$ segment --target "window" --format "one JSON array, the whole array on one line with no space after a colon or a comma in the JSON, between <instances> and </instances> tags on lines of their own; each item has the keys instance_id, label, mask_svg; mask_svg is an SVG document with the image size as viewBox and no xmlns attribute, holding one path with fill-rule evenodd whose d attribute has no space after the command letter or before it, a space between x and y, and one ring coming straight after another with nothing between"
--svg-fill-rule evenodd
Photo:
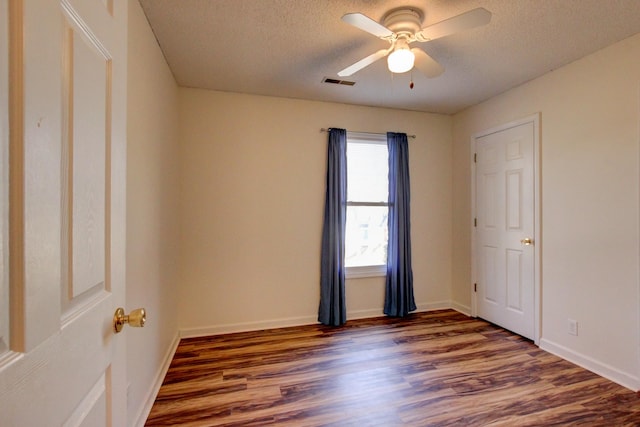
<instances>
[{"instance_id":1,"label":"window","mask_svg":"<svg viewBox=\"0 0 640 427\"><path fill-rule=\"evenodd\" d=\"M359 134L349 132L347 136L347 211L345 251L345 262L348 277L363 277L384 275L386 271L388 231L387 219L388 215L388 152L386 135Z\"/></svg>"}]
</instances>

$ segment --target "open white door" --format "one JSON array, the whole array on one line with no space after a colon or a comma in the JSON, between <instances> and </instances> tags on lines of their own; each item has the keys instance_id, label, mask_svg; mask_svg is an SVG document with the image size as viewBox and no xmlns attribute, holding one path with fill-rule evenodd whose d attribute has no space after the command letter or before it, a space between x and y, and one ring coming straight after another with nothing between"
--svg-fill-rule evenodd
<instances>
[{"instance_id":1,"label":"open white door","mask_svg":"<svg viewBox=\"0 0 640 427\"><path fill-rule=\"evenodd\" d=\"M125 254L126 93L127 0L0 0L0 25L4 38L0 38L2 60L1 87L10 87L9 96L1 96L2 128L1 182L3 234L2 269L3 288L0 318L4 323L0 329L0 421L3 426L126 426L126 390L125 337L113 332L113 316L117 307L124 305Z\"/></svg>"},{"instance_id":2,"label":"open white door","mask_svg":"<svg viewBox=\"0 0 640 427\"><path fill-rule=\"evenodd\" d=\"M535 116L528 119L513 123L481 133L474 138L475 158L475 218L474 222L475 228L473 249L475 314L480 317L533 340L537 340L536 330L538 305L536 254L537 235L536 218L536 152L538 133L538 120Z\"/></svg>"}]
</instances>

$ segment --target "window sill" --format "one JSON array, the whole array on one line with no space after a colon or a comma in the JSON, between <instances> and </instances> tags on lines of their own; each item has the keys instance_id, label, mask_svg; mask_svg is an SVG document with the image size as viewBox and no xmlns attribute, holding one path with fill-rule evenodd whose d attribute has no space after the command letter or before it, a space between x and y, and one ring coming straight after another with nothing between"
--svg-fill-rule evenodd
<instances>
[{"instance_id":1,"label":"window sill","mask_svg":"<svg viewBox=\"0 0 640 427\"><path fill-rule=\"evenodd\" d=\"M346 272L346 279L356 278L377 277L382 277L386 276L386 265L376 265L372 266L365 266L351 267L347 267Z\"/></svg>"}]
</instances>

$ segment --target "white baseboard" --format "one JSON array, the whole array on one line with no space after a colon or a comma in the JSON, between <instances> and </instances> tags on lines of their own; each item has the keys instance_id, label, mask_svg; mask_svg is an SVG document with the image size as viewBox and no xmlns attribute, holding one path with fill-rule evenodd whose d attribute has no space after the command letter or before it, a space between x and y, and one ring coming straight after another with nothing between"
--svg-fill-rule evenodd
<instances>
[{"instance_id":1,"label":"white baseboard","mask_svg":"<svg viewBox=\"0 0 640 427\"><path fill-rule=\"evenodd\" d=\"M451 308L467 316L471 317L471 313L472 311L470 306L463 305L453 301L451 301L450 304L450 308Z\"/></svg>"},{"instance_id":2,"label":"white baseboard","mask_svg":"<svg viewBox=\"0 0 640 427\"><path fill-rule=\"evenodd\" d=\"M180 329L180 338L189 338L213 335L217 335L240 332L256 331L260 330L294 326L298 326L317 323L317 316L304 316L302 317L296 317L261 321L247 322L201 327Z\"/></svg>"},{"instance_id":3,"label":"white baseboard","mask_svg":"<svg viewBox=\"0 0 640 427\"><path fill-rule=\"evenodd\" d=\"M190 328L184 328L179 331L180 338L190 338L241 332L246 332L277 328L317 324L317 317L313 316L305 316L301 317L295 317L262 321L247 322L209 326ZM448 301L439 301L441 302L423 303L417 304L417 312L424 312L445 309L453 309L467 315L469 310L465 307ZM347 312L347 319L352 320L384 316L383 308L375 309L356 310Z\"/></svg>"},{"instance_id":4,"label":"white baseboard","mask_svg":"<svg viewBox=\"0 0 640 427\"><path fill-rule=\"evenodd\" d=\"M417 308L415 312L425 312L449 309L453 309L467 315L470 310L466 313L464 306L448 301L438 301L440 302L420 303L416 303ZM374 309L351 311L347 312L347 319L350 320L378 317L385 316L382 308L378 309Z\"/></svg>"},{"instance_id":5,"label":"white baseboard","mask_svg":"<svg viewBox=\"0 0 640 427\"><path fill-rule=\"evenodd\" d=\"M144 427L146 421L150 413L161 386L167 373L180 341L179 333L176 333L167 351L164 356L163 361L156 374L153 386L148 393L145 399L145 403L135 420L134 426L139 427Z\"/></svg>"},{"instance_id":6,"label":"white baseboard","mask_svg":"<svg viewBox=\"0 0 640 427\"><path fill-rule=\"evenodd\" d=\"M636 376L630 374L619 370L613 367L582 354L543 338L540 341L540 348L586 369L636 392L640 389L640 379Z\"/></svg>"},{"instance_id":7,"label":"white baseboard","mask_svg":"<svg viewBox=\"0 0 640 427\"><path fill-rule=\"evenodd\" d=\"M417 303L417 308L416 312L425 312L439 310L447 309L451 309L451 301L438 301L436 302L428 302Z\"/></svg>"},{"instance_id":8,"label":"white baseboard","mask_svg":"<svg viewBox=\"0 0 640 427\"><path fill-rule=\"evenodd\" d=\"M369 318L380 317L385 316L382 308L377 309L369 309L365 310L347 311L347 321L352 320Z\"/></svg>"}]
</instances>

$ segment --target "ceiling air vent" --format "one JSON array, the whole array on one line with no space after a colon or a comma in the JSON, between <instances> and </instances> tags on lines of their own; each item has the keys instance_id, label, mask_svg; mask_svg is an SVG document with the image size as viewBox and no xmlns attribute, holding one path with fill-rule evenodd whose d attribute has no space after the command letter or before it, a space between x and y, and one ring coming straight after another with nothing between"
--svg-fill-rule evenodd
<instances>
[{"instance_id":1,"label":"ceiling air vent","mask_svg":"<svg viewBox=\"0 0 640 427\"><path fill-rule=\"evenodd\" d=\"M326 77L323 80L324 83L337 84L342 85L351 86L355 85L356 81L350 81L337 79Z\"/></svg>"}]
</instances>

